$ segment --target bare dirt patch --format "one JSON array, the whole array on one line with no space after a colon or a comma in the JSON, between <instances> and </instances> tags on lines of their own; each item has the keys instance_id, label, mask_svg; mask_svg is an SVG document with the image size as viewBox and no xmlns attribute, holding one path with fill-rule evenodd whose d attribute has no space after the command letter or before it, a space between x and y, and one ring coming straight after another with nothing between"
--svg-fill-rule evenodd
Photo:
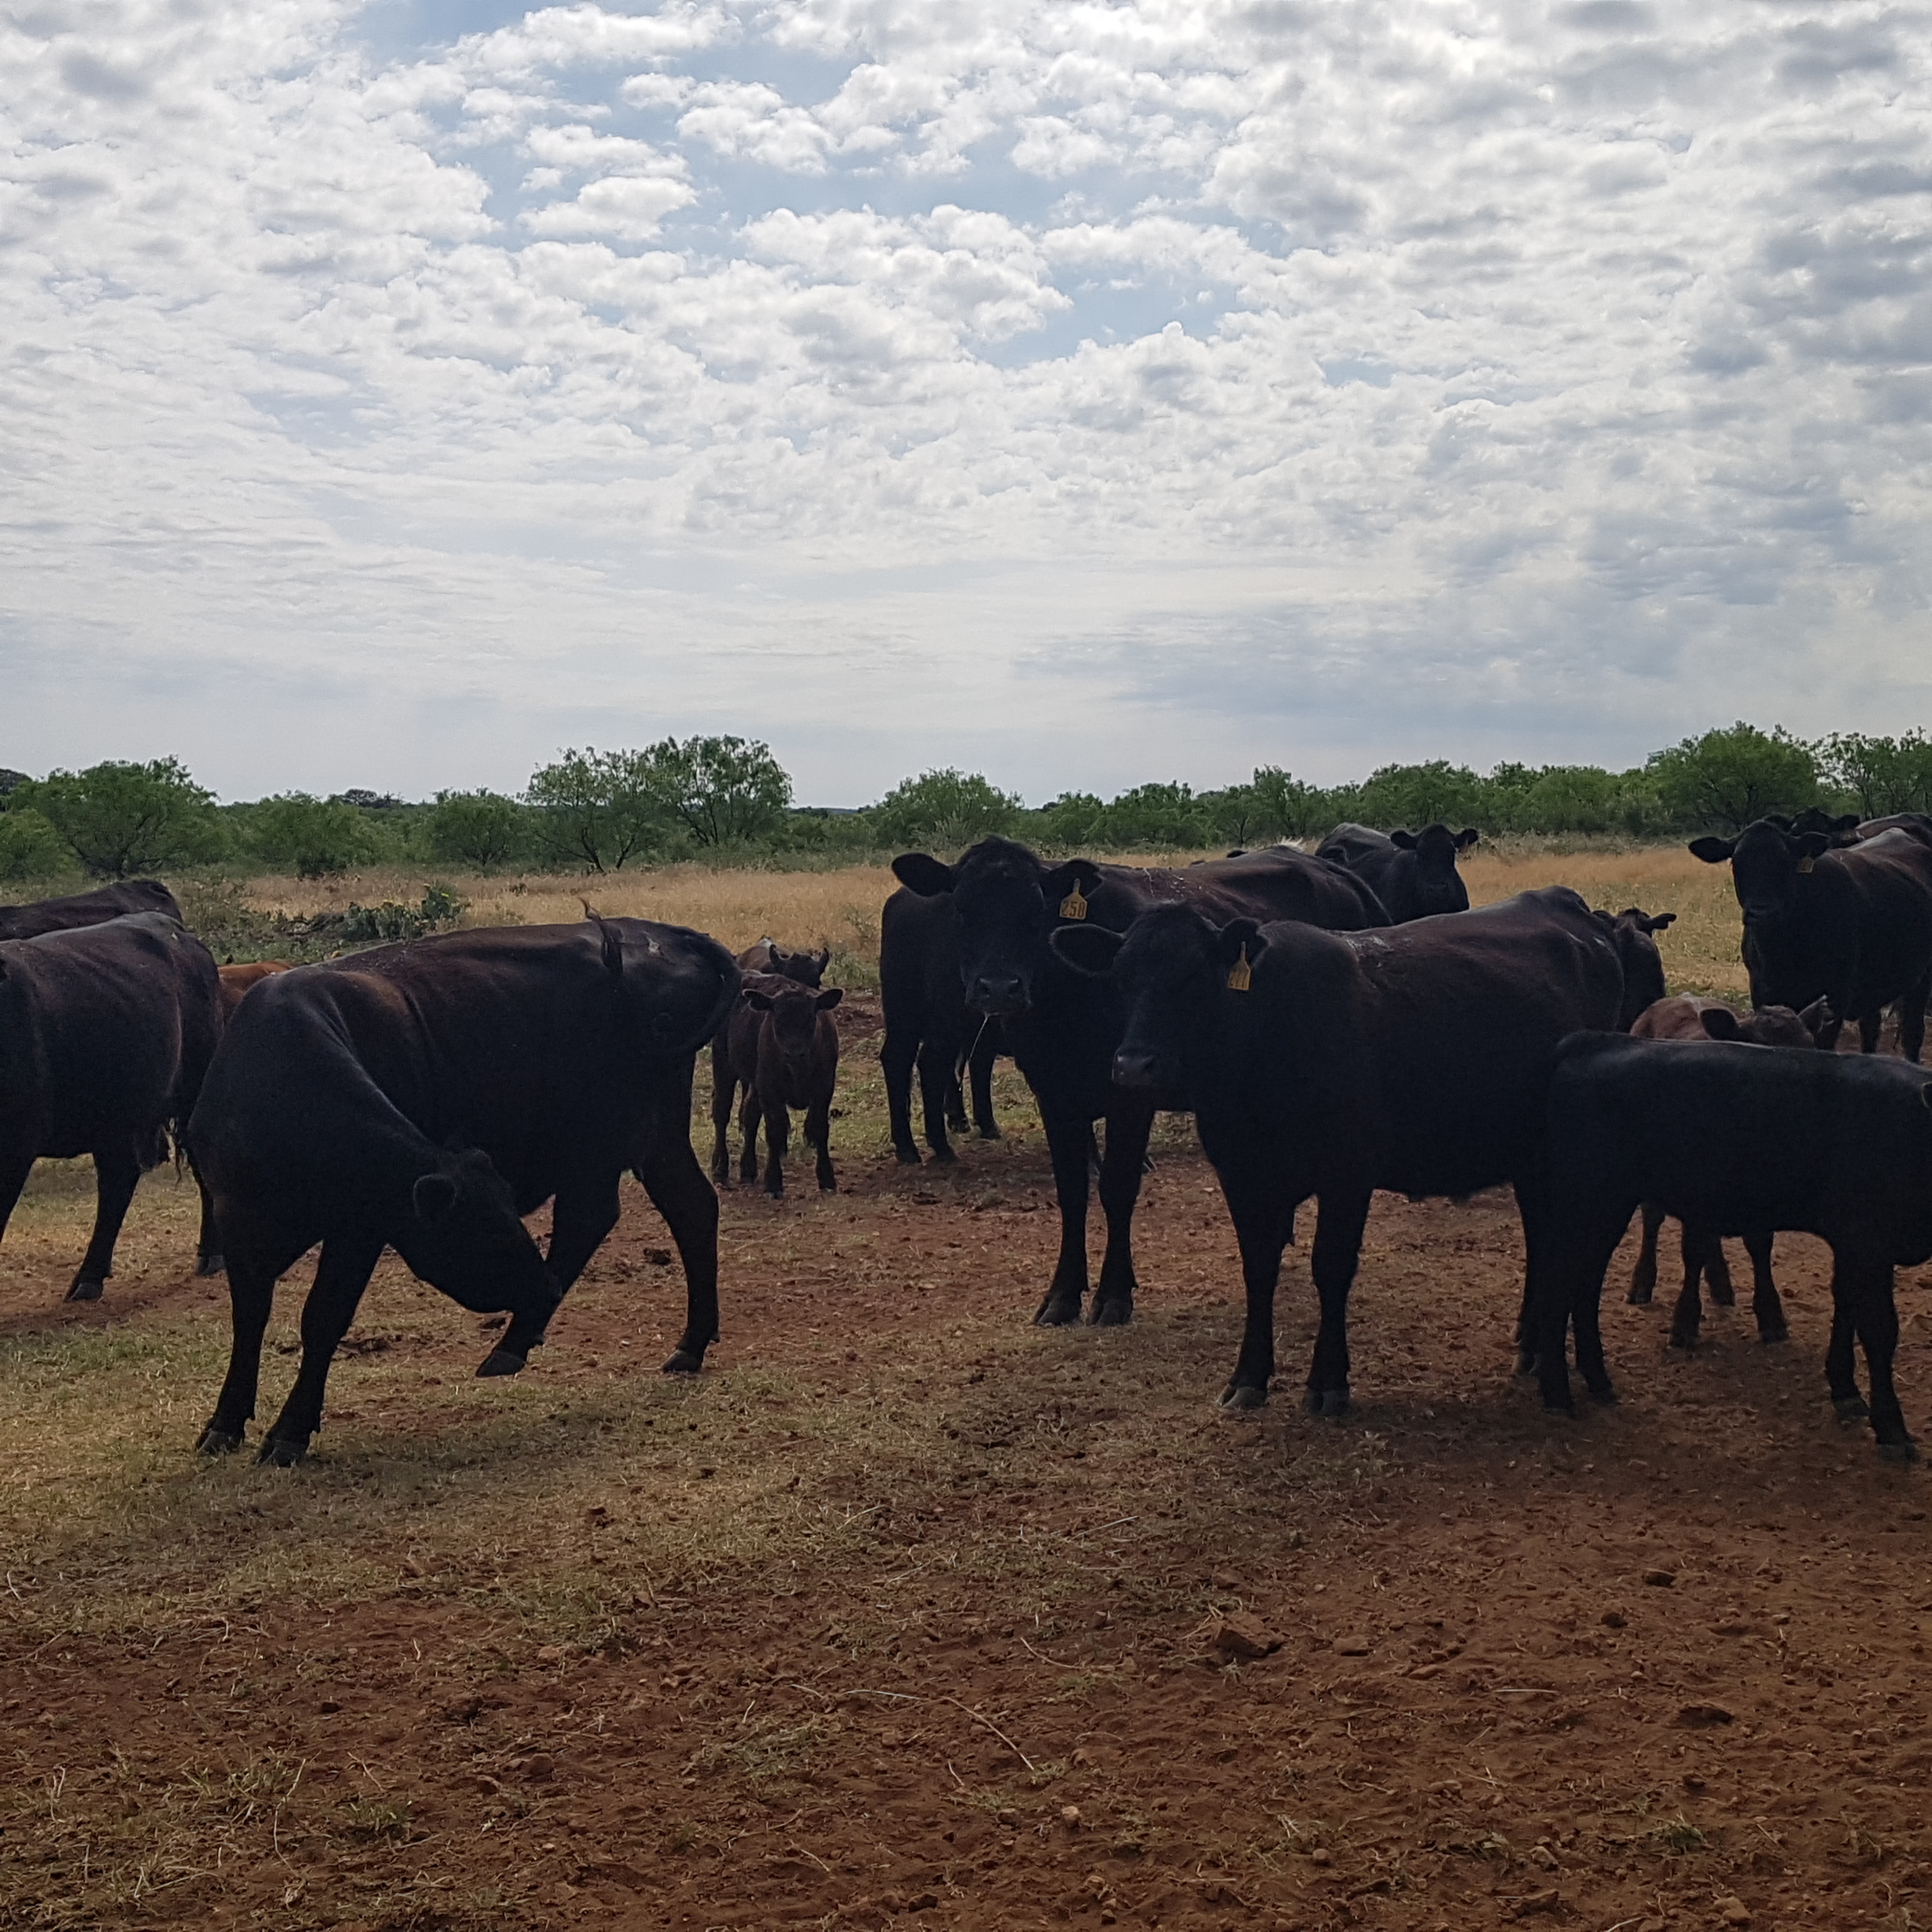
<instances>
[{"instance_id":1,"label":"bare dirt patch","mask_svg":"<svg viewBox=\"0 0 1932 1932\"><path fill-rule=\"evenodd\" d=\"M864 1000L851 1001L836 1196L725 1196L723 1342L696 1383L657 1374L682 1315L664 1231L639 1191L524 1377L478 1384L486 1326L386 1262L338 1365L315 1459L290 1473L191 1456L226 1353L225 1295L191 1279L192 1188L150 1176L102 1303L59 1304L89 1203L85 1167L43 1166L0 1260L0 1924L56 1927L242 1924L284 1928L1338 1926L1921 1925L1930 1917L1925 1630L1932 1602L1925 1473L1887 1466L1825 1402L1826 1277L1815 1243L1780 1240L1792 1343L1758 1346L1747 1309L1716 1313L1695 1357L1666 1354L1667 1306L1606 1304L1619 1408L1554 1424L1509 1371L1520 1250L1508 1201L1376 1205L1355 1304L1356 1411L1339 1424L1304 1418L1295 1398L1314 1329L1305 1250L1292 1250L1281 1300L1284 1382L1258 1420L1213 1412L1239 1334L1238 1271L1220 1196L1184 1123L1162 1123L1141 1219L1140 1316L1126 1331L1032 1330L1055 1235L1045 1145L1016 1081L1002 1074L1003 1144L969 1144L954 1170L890 1163ZM1925 1274L1902 1279L1900 1381L1909 1416L1932 1417L1932 1300ZM271 1336L268 1401L292 1376L296 1281Z\"/></svg>"}]
</instances>

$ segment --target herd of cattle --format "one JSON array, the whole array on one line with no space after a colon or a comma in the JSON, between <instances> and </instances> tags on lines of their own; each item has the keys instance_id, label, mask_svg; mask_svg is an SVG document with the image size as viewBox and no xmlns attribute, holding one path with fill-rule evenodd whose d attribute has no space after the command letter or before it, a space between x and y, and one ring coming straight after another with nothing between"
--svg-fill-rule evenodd
<instances>
[{"instance_id":1,"label":"herd of cattle","mask_svg":"<svg viewBox=\"0 0 1932 1932\"><path fill-rule=\"evenodd\" d=\"M1062 1238L1038 1321L1125 1323L1136 1292L1131 1225L1156 1111L1191 1111L1233 1216L1246 1286L1247 1326L1224 1405L1259 1407L1275 1374L1274 1292L1301 1203L1318 1200L1311 1267L1320 1308L1307 1402L1331 1416L1349 1405L1348 1301L1373 1192L1462 1198L1507 1182L1519 1204L1526 1260L1517 1357L1551 1409L1571 1410L1570 1350L1591 1394L1611 1399L1597 1313L1607 1264L1639 1208L1645 1235L1630 1299L1650 1298L1662 1219L1682 1222L1684 1275L1671 1339L1695 1343L1702 1290L1732 1300L1722 1237L1744 1237L1762 1338L1788 1333L1770 1266L1776 1232L1810 1232L1832 1250L1834 1309L1826 1383L1841 1416L1867 1416L1885 1453L1913 1453L1894 1387L1895 1267L1932 1258L1932 1083L1917 1067L1932 975L1932 818L1834 819L1812 813L1692 843L1698 858L1733 869L1754 1011L1667 993L1655 936L1673 915L1597 911L1559 886L1470 911L1456 859L1477 835L1338 828L1312 855L1287 844L1170 870L1041 859L1012 840L986 838L953 864L906 853L882 919L883 1063L896 1154L917 1164L910 1100L916 1069L932 1155L951 1160L968 1071L978 1131L991 1139L993 1056L1010 1054L1036 1096L1055 1174ZM730 1117L741 1089L741 1178L754 1180L762 1123L767 1191L781 1195L792 1110L801 1110L820 1188L835 1187L829 1132L839 1050L826 956L761 943L736 959L708 936L640 919L458 931L300 969L216 966L162 885L142 882L0 911L0 1233L38 1157L93 1157L97 1218L69 1296L98 1297L139 1174L175 1148L202 1190L199 1269L229 1277L232 1363L199 1447L233 1451L255 1411L260 1352L277 1278L319 1242L295 1384L259 1450L264 1462L296 1462L320 1425L328 1367L384 1248L466 1308L508 1318L479 1375L514 1374L618 1216L620 1178L631 1171L670 1226L687 1279L687 1325L666 1370L696 1372L717 1331L717 1197L692 1150L690 1119L697 1053L712 1047L715 1178L728 1182ZM1094 1165L1107 1238L1090 1300L1086 1226ZM1885 1007L1896 1005L1903 1058L1874 1054ZM1859 1023L1864 1055L1833 1051L1844 1021ZM554 1204L547 1250L523 1217ZM1866 1357L1869 1405L1855 1381L1854 1343Z\"/></svg>"}]
</instances>

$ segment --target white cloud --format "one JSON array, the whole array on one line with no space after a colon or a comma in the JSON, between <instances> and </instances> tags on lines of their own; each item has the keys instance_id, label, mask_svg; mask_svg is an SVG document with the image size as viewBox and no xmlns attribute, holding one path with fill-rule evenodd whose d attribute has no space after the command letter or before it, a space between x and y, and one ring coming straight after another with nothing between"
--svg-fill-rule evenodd
<instances>
[{"instance_id":1,"label":"white cloud","mask_svg":"<svg viewBox=\"0 0 1932 1932\"><path fill-rule=\"evenodd\" d=\"M1209 780L1263 756L1326 770L1397 752L1628 757L1715 716L1888 727L1925 717L1932 313L1932 26L1868 0L1478 8L1467 0L844 0L547 9L440 47L415 46L402 6L294 0L207 15L147 0L41 0L0 22L0 518L8 531L0 643L0 762L33 768L113 750L181 750L222 785L338 784L375 712L466 720L453 737L397 726L380 784L507 782L566 737L713 724L770 734L816 797L860 798L919 765L973 759L1030 794L1166 773Z\"/></svg>"}]
</instances>

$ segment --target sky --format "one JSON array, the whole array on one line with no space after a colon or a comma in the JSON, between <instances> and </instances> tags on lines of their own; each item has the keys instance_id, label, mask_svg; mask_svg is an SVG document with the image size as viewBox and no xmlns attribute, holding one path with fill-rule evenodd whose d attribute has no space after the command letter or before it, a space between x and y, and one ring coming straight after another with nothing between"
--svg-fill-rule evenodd
<instances>
[{"instance_id":1,"label":"sky","mask_svg":"<svg viewBox=\"0 0 1932 1932\"><path fill-rule=\"evenodd\" d=\"M1165 779L1217 785L1267 762L1329 783L1400 758L1629 764L1682 735L1742 717L1811 734L1932 724L1932 12L1843 0L1462 4L1464 0L687 0L524 10L491 0L10 0L0 7L0 764L30 771L174 753L220 794L520 786L561 748L724 731L769 741L807 802L855 805L926 767L977 769L1031 801Z\"/></svg>"}]
</instances>

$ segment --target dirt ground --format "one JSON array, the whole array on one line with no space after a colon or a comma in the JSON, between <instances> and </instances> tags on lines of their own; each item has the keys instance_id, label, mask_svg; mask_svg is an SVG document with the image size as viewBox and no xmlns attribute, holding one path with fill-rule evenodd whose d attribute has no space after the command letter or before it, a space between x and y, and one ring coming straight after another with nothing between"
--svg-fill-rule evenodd
<instances>
[{"instance_id":1,"label":"dirt ground","mask_svg":"<svg viewBox=\"0 0 1932 1932\"><path fill-rule=\"evenodd\" d=\"M1292 1251L1279 1302L1283 1379L1258 1419L1214 1411L1240 1333L1239 1270L1219 1194L1183 1121L1162 1123L1140 1220L1140 1314L1124 1331L1032 1329L1055 1237L1044 1139L1010 1072L999 1086L1008 1135L945 1170L893 1165L880 1118L870 1001L851 1000L837 1196L725 1197L723 1341L696 1382L656 1372L682 1321L682 1284L640 1190L522 1378L477 1383L487 1326L386 1262L337 1366L317 1453L294 1472L193 1457L226 1353L225 1297L191 1277L192 1191L162 1173L145 1184L104 1301L61 1304L91 1203L84 1166L42 1165L0 1259L0 1925L309 1928L1141 1927L1919 1927L1932 1921L1927 1473L1887 1465L1825 1402L1826 1277L1817 1243L1779 1241L1792 1343L1759 1346L1746 1308L1712 1313L1694 1357L1665 1351L1669 1301L1626 1309L1620 1255L1605 1325L1622 1404L1557 1424L1510 1373L1520 1249L1509 1201L1376 1205L1354 1305L1355 1412L1340 1422L1308 1419L1295 1401L1315 1326L1305 1248ZM1909 1419L1932 1419L1932 1273L1902 1276L1899 1382ZM284 1286L267 1372L271 1403L291 1377L300 1278Z\"/></svg>"}]
</instances>

